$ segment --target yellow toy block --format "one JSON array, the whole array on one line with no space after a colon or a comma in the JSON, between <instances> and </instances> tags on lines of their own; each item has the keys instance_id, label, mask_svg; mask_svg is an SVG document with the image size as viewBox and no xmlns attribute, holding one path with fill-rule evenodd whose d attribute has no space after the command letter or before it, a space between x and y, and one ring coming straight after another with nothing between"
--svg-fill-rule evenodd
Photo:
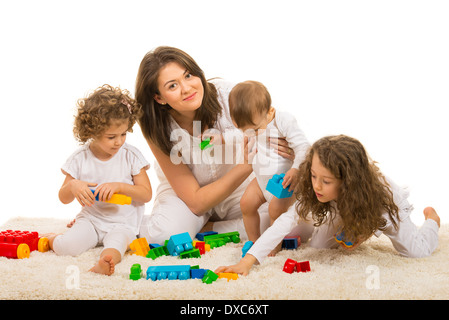
<instances>
[{"instance_id":1,"label":"yellow toy block","mask_svg":"<svg viewBox=\"0 0 449 320\"><path fill-rule=\"evenodd\" d=\"M141 256L146 257L150 249L149 245L146 239L147 238L139 238L137 239L136 239L129 245L131 250L134 251L130 254L135 254Z\"/></svg>"},{"instance_id":2,"label":"yellow toy block","mask_svg":"<svg viewBox=\"0 0 449 320\"><path fill-rule=\"evenodd\" d=\"M238 278L238 274L236 273L218 273L218 278L226 278L228 282L231 280L237 280Z\"/></svg>"}]
</instances>

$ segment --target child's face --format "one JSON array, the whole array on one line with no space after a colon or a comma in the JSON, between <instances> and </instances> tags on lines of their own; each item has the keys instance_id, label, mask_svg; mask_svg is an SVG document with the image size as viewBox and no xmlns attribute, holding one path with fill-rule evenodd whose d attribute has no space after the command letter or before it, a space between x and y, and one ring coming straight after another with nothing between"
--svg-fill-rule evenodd
<instances>
[{"instance_id":1,"label":"child's face","mask_svg":"<svg viewBox=\"0 0 449 320\"><path fill-rule=\"evenodd\" d=\"M340 185L341 187L341 180L336 178L328 169L324 167L319 159L319 156L315 153L312 160L311 170L311 174L312 184L317 197L318 201L325 203L331 201L337 201Z\"/></svg>"},{"instance_id":2,"label":"child's face","mask_svg":"<svg viewBox=\"0 0 449 320\"><path fill-rule=\"evenodd\" d=\"M201 106L204 94L204 89L200 78L189 73L191 72L175 62L170 62L160 69L158 80L158 86L159 94L154 97L157 102L161 104L167 104L180 113L196 111Z\"/></svg>"},{"instance_id":3,"label":"child's face","mask_svg":"<svg viewBox=\"0 0 449 320\"><path fill-rule=\"evenodd\" d=\"M244 132L248 130L254 130L255 135L259 135L259 130L265 130L270 122L271 122L274 116L275 109L274 108L270 108L269 112L265 114L257 114L253 115L252 121L255 125L250 124L239 128L240 129Z\"/></svg>"},{"instance_id":4,"label":"child's face","mask_svg":"<svg viewBox=\"0 0 449 320\"><path fill-rule=\"evenodd\" d=\"M109 127L105 132L98 137L94 139L91 145L91 150L97 158L104 160L108 159L115 155L126 141L126 136L128 129L128 121L123 121L121 122L116 122Z\"/></svg>"}]
</instances>

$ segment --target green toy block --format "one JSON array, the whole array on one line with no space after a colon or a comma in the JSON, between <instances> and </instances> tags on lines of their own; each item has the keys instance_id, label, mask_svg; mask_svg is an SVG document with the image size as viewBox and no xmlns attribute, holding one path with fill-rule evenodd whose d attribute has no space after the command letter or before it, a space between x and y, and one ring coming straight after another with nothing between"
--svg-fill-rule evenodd
<instances>
[{"instance_id":1,"label":"green toy block","mask_svg":"<svg viewBox=\"0 0 449 320\"><path fill-rule=\"evenodd\" d=\"M166 246L162 246L160 247L156 247L150 250L146 256L147 258L151 258L154 260L159 257L162 256L166 256L170 255Z\"/></svg>"},{"instance_id":2,"label":"green toy block","mask_svg":"<svg viewBox=\"0 0 449 320\"><path fill-rule=\"evenodd\" d=\"M205 243L210 245L211 249L222 246L229 242L238 243L240 242L240 237L239 232L235 231L236 232L223 233L204 236L204 239Z\"/></svg>"},{"instance_id":3,"label":"green toy block","mask_svg":"<svg viewBox=\"0 0 449 320\"><path fill-rule=\"evenodd\" d=\"M187 258L201 258L201 257L199 249L195 248L194 249L187 251L185 251L180 254L180 258L182 259Z\"/></svg>"},{"instance_id":4,"label":"green toy block","mask_svg":"<svg viewBox=\"0 0 449 320\"><path fill-rule=\"evenodd\" d=\"M207 270L202 280L203 283L210 284L218 279L218 275L212 271L211 270Z\"/></svg>"},{"instance_id":5,"label":"green toy block","mask_svg":"<svg viewBox=\"0 0 449 320\"><path fill-rule=\"evenodd\" d=\"M200 149L203 150L208 148L212 146L212 144L210 144L210 138L207 138L201 142L200 145Z\"/></svg>"},{"instance_id":6,"label":"green toy block","mask_svg":"<svg viewBox=\"0 0 449 320\"><path fill-rule=\"evenodd\" d=\"M141 265L139 264L133 264L130 270L130 274L129 278L133 280L139 280L141 277L141 271L142 273Z\"/></svg>"}]
</instances>

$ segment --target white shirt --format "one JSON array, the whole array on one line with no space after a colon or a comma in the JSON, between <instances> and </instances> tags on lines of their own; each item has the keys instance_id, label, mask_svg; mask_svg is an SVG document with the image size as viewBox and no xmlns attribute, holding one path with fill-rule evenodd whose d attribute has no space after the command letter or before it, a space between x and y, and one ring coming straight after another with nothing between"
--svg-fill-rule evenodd
<instances>
[{"instance_id":1,"label":"white shirt","mask_svg":"<svg viewBox=\"0 0 449 320\"><path fill-rule=\"evenodd\" d=\"M113 182L119 182L133 185L133 176L139 174L142 168L148 170L150 166L144 157L138 149L126 143L120 149L112 158L106 161L100 160L94 156L89 147L89 142L74 152L67 160L61 169L64 174L69 174L75 179L98 184L98 186L104 183ZM86 217L93 223L95 227L104 232L108 232L116 225L124 225L129 227L137 236L140 226L146 204L137 202L133 200L131 205L120 205L97 201L90 207L84 206L77 217Z\"/></svg>"},{"instance_id":2,"label":"white shirt","mask_svg":"<svg viewBox=\"0 0 449 320\"><path fill-rule=\"evenodd\" d=\"M267 184L274 174L286 173L291 168L298 168L305 157L310 145L304 133L299 127L295 117L289 113L276 110L274 118L267 126L264 132L257 136L257 152L254 157L252 167L259 185L267 201L270 201L273 195L265 189ZM274 148L270 148L268 137L274 138L285 137L289 147L293 149L295 154L295 159L292 161L279 155Z\"/></svg>"}]
</instances>

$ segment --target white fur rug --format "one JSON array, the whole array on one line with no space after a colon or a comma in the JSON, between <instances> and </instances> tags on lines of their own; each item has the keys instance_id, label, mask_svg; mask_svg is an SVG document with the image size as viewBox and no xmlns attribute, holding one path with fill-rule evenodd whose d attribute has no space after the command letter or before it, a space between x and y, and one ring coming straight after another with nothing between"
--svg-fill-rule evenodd
<instances>
[{"instance_id":1,"label":"white fur rug","mask_svg":"<svg viewBox=\"0 0 449 320\"><path fill-rule=\"evenodd\" d=\"M101 248L96 248L84 253L77 257L57 256L51 251L44 253L32 252L30 258L21 260L0 257L0 299L127 299L200 300L204 299L249 300L338 299L449 299L449 293L449 225L443 225L439 232L440 240L439 248L429 258L415 259L402 258L395 251L387 237L381 236L378 240L375 236L351 253L342 249L330 250L320 250L309 248L305 243L297 249L281 251L276 257L269 258L261 265L254 267L249 275L230 282L224 279L219 279L211 284L203 284L199 279L154 281L142 279L135 281L129 280L130 267L135 263L140 263L144 271L151 265L167 265L184 264L195 265L213 270L221 265L234 264L240 260L242 244L231 244L211 250L200 258L183 259L167 256L154 260L132 255L126 254L121 263L117 265L115 274L109 277L88 272L98 258ZM36 231L43 233L64 231L67 221L47 218L33 219L20 217L8 221L0 230L10 229ZM282 271L284 263L288 257L297 261L310 260L311 272L288 274Z\"/></svg>"}]
</instances>

